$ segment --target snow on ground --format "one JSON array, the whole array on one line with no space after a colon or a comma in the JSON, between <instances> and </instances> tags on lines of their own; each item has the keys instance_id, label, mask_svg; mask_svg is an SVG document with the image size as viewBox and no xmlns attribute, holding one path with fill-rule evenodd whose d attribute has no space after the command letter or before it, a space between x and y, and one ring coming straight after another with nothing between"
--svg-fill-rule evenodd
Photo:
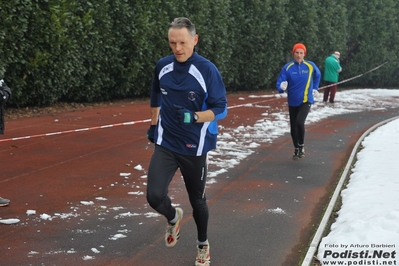
<instances>
[{"instance_id":1,"label":"snow on ground","mask_svg":"<svg viewBox=\"0 0 399 266\"><path fill-rule=\"evenodd\" d=\"M322 242L319 256L323 256L327 250L330 257L341 256L340 251L335 245L393 245L399 246L398 242L399 238L399 181L393 178L399 176L394 152L399 150L398 144L399 122L395 121L381 128L364 140L365 149L361 151L348 188L343 192L344 202L337 222L333 224L331 233ZM221 174L227 173L256 150L263 143L271 143L277 138L289 132L288 112L285 105L277 109L270 109L266 100L262 103L262 99L271 100L275 97L286 97L276 93L275 95L248 95L248 98L260 98L257 104L245 104L245 97L240 98L243 103L242 108L259 108L264 109L263 118L257 121L254 125L242 126L231 128L220 126L220 133L217 149L209 153L209 169L208 186L216 183ZM398 106L399 90L377 89L357 89L353 90L339 91L336 96L337 101L333 107L322 104L320 99L313 105L306 124L314 123L332 116L368 110L383 110ZM0 223L10 224L15 223L19 226L30 226L35 223L63 220L73 222L73 218L79 222L96 213L101 221L106 215L116 219L137 218L138 225L145 223L146 219L158 219L160 214L150 211L145 206L135 213L127 212L123 206L108 206L106 198L99 197L92 201L82 201L74 206L70 206L71 213L37 214L35 210L27 210L27 220L11 219L0 219ZM128 183L131 173L120 172L120 176L126 183L109 184L112 186L129 184L133 191L127 192L134 197L145 197L146 177L146 169L141 165L148 165L145 161L136 163L134 170L143 172L139 180L133 185ZM122 223L121 230L109 236L109 240L117 240L125 237L128 233ZM95 254L102 252L94 246L82 260L95 260ZM283 208L269 209L271 214L285 214ZM83 230L75 230L75 234L89 234L95 232ZM387 252L392 251L389 247L380 249ZM28 256L36 255L37 251L31 251ZM73 249L63 253L75 253ZM357 249L353 248L352 256Z\"/></svg>"},{"instance_id":2,"label":"snow on ground","mask_svg":"<svg viewBox=\"0 0 399 266\"><path fill-rule=\"evenodd\" d=\"M378 128L363 140L362 144L363 148L357 155L357 160L350 176L350 181L347 187L341 193L343 203L338 213L338 217L331 227L331 232L319 243L318 258L325 265L398 265L397 257L399 250L399 165L396 158L399 150L399 119L396 119Z\"/></svg>"}]
</instances>

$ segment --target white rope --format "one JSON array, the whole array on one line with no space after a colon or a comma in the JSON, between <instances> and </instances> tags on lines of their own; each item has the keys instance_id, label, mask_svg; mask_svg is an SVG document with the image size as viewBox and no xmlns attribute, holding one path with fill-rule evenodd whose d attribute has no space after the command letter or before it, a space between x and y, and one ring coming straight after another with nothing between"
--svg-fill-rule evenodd
<instances>
[{"instance_id":1,"label":"white rope","mask_svg":"<svg viewBox=\"0 0 399 266\"><path fill-rule=\"evenodd\" d=\"M382 64L366 72L351 78L347 79L344 80L336 83L331 84L321 87L318 89L319 91L326 88L336 85L344 83L349 81L360 77L366 74L376 70L383 66L384 65L388 63L388 61L387 61Z\"/></svg>"}]
</instances>

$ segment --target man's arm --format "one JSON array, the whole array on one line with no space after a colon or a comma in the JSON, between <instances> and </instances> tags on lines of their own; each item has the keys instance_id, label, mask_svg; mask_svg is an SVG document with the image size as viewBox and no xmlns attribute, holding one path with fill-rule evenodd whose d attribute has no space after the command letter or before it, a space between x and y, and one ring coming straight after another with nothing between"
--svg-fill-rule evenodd
<instances>
[{"instance_id":1,"label":"man's arm","mask_svg":"<svg viewBox=\"0 0 399 266\"><path fill-rule=\"evenodd\" d=\"M214 120L215 119L215 115L212 110L208 110L200 112L195 112L198 116L198 120L196 122L198 123L209 122Z\"/></svg>"},{"instance_id":2,"label":"man's arm","mask_svg":"<svg viewBox=\"0 0 399 266\"><path fill-rule=\"evenodd\" d=\"M317 89L318 91L320 81L321 79L321 71L319 69L316 64L313 64L314 69L313 84L313 89Z\"/></svg>"},{"instance_id":3,"label":"man's arm","mask_svg":"<svg viewBox=\"0 0 399 266\"><path fill-rule=\"evenodd\" d=\"M4 103L7 102L11 95L11 90L4 81L4 80L0 78L0 103Z\"/></svg>"},{"instance_id":4,"label":"man's arm","mask_svg":"<svg viewBox=\"0 0 399 266\"><path fill-rule=\"evenodd\" d=\"M338 63L337 67L337 71L339 74L342 70L342 68L339 62L336 63Z\"/></svg>"},{"instance_id":5,"label":"man's arm","mask_svg":"<svg viewBox=\"0 0 399 266\"><path fill-rule=\"evenodd\" d=\"M157 124L160 110L160 107L151 107L151 125L155 125Z\"/></svg>"},{"instance_id":6,"label":"man's arm","mask_svg":"<svg viewBox=\"0 0 399 266\"><path fill-rule=\"evenodd\" d=\"M287 82L287 71L284 66L281 70L277 79L276 86L277 91L280 93L284 93L286 91L287 87L284 84L282 89L281 83L286 82ZM286 89L283 90L283 89L284 88ZM288 85L288 83L286 84Z\"/></svg>"}]
</instances>

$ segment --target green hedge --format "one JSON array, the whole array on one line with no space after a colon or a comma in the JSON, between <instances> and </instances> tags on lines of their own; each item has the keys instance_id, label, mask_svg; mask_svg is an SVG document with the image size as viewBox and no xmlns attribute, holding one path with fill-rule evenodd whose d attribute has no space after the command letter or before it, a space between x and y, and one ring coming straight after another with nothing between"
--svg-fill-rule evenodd
<instances>
[{"instance_id":1,"label":"green hedge","mask_svg":"<svg viewBox=\"0 0 399 266\"><path fill-rule=\"evenodd\" d=\"M361 74L386 61L390 62L379 70L352 81L346 85L373 86L395 86L399 85L397 52L399 48L399 22L395 12L399 7L398 2L393 0L371 0L366 2L351 0L305 0L301 1L287 0L251 0L243 1L221 0L184 1L138 0L79 1L75 0L15 0L0 2L0 47L2 54L0 65L0 73L13 91L13 96L9 104L17 107L50 105L58 101L73 102L91 102L148 96L154 66L158 59L170 53L167 38L168 23L176 16L187 16L196 24L199 37L197 51L215 63L221 71L228 91L274 89L277 76L283 64L291 59L290 51L295 42L304 42L308 49L307 58L315 62L322 70L324 58L336 50L340 50L343 69L340 80Z\"/></svg>"}]
</instances>

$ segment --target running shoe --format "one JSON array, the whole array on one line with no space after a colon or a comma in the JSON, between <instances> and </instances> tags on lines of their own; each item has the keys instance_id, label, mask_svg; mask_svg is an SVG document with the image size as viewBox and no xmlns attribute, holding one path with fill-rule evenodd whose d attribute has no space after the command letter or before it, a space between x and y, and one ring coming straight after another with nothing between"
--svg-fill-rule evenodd
<instances>
[{"instance_id":1,"label":"running shoe","mask_svg":"<svg viewBox=\"0 0 399 266\"><path fill-rule=\"evenodd\" d=\"M299 155L299 148L295 148L293 155L293 159L296 160L300 158Z\"/></svg>"},{"instance_id":2,"label":"running shoe","mask_svg":"<svg viewBox=\"0 0 399 266\"><path fill-rule=\"evenodd\" d=\"M5 199L0 197L0 206L5 206L9 205L10 201L9 199Z\"/></svg>"},{"instance_id":3,"label":"running shoe","mask_svg":"<svg viewBox=\"0 0 399 266\"><path fill-rule=\"evenodd\" d=\"M197 254L195 264L195 266L209 266L210 264L210 247L208 242L208 245L197 246Z\"/></svg>"},{"instance_id":4,"label":"running shoe","mask_svg":"<svg viewBox=\"0 0 399 266\"><path fill-rule=\"evenodd\" d=\"M182 220L183 216L183 210L180 208L176 208L176 211L178 215L177 223L173 224L168 223L167 225L165 237L165 243L167 247L174 247L177 243L179 239L180 235L180 224Z\"/></svg>"},{"instance_id":5,"label":"running shoe","mask_svg":"<svg viewBox=\"0 0 399 266\"><path fill-rule=\"evenodd\" d=\"M305 152L304 145L303 144L299 146L299 150L298 155L299 158L303 158L305 156Z\"/></svg>"}]
</instances>

